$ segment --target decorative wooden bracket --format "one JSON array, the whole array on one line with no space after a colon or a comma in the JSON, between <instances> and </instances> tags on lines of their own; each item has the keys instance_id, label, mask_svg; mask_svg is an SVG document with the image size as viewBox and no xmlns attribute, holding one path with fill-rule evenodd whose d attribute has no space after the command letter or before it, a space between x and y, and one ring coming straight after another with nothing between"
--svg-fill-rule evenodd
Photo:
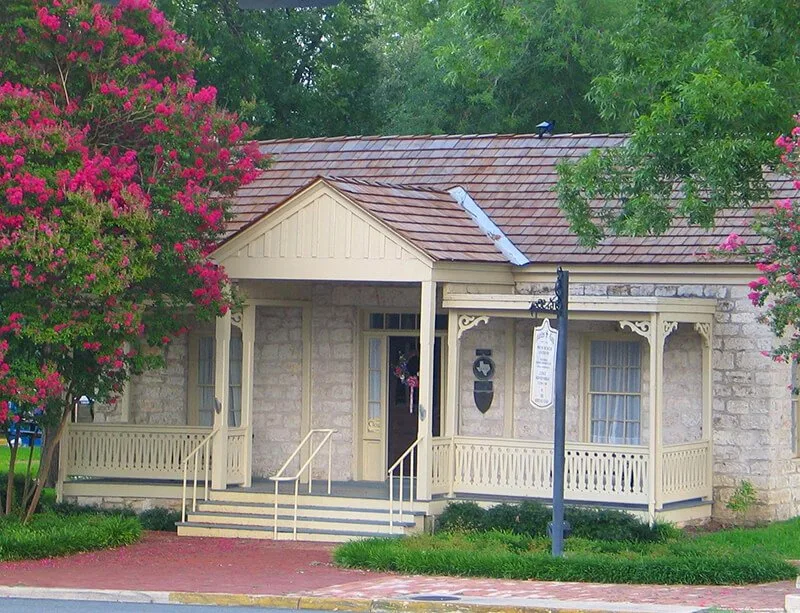
<instances>
[{"instance_id":1,"label":"decorative wooden bracket","mask_svg":"<svg viewBox=\"0 0 800 613\"><path fill-rule=\"evenodd\" d=\"M489 316L460 315L458 318L458 333L457 338L461 338L464 332L471 329L480 324L489 322Z\"/></svg>"},{"instance_id":2,"label":"decorative wooden bracket","mask_svg":"<svg viewBox=\"0 0 800 613\"><path fill-rule=\"evenodd\" d=\"M619 321L620 329L628 328L633 332L647 339L650 344L652 344L652 334L651 323L649 320L637 321L622 320Z\"/></svg>"},{"instance_id":3,"label":"decorative wooden bracket","mask_svg":"<svg viewBox=\"0 0 800 613\"><path fill-rule=\"evenodd\" d=\"M712 324L709 322L699 322L694 325L695 331L701 336L706 347L711 347L711 342Z\"/></svg>"}]
</instances>

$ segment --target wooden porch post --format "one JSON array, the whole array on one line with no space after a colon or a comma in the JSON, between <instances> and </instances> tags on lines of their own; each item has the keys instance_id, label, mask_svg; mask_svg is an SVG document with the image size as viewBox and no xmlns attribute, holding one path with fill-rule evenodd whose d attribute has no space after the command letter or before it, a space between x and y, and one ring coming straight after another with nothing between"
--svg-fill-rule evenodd
<instances>
[{"instance_id":1,"label":"wooden porch post","mask_svg":"<svg viewBox=\"0 0 800 613\"><path fill-rule=\"evenodd\" d=\"M663 379L664 347L665 337L664 322L659 314L655 318L656 325L652 337L655 341L651 345L651 363L650 382L651 390L650 397L653 401L650 421L652 428L650 432L650 457L653 464L652 476L653 484L653 502L655 511L661 510L663 506L662 500L663 496L662 478L663 472L663 443L662 439L663 409Z\"/></svg>"},{"instance_id":2,"label":"wooden porch post","mask_svg":"<svg viewBox=\"0 0 800 613\"><path fill-rule=\"evenodd\" d=\"M455 438L457 431L460 392L459 387L460 347L460 340L458 334L458 319L459 315L458 311L450 310L448 316L448 344L446 405L443 436L450 438L450 445L448 473L448 496L452 497L454 493L455 461Z\"/></svg>"},{"instance_id":3,"label":"wooden porch post","mask_svg":"<svg viewBox=\"0 0 800 613\"><path fill-rule=\"evenodd\" d=\"M300 436L298 443L306 436L311 429L312 419L312 320L312 307L311 303L302 305L301 326L302 343L301 374L302 378L301 393ZM308 444L300 451L300 465L304 464L310 456L311 448ZM311 472L307 470L301 477L301 483L307 483Z\"/></svg>"},{"instance_id":4,"label":"wooden porch post","mask_svg":"<svg viewBox=\"0 0 800 613\"><path fill-rule=\"evenodd\" d=\"M418 413L418 436L422 439L417 450L417 500L430 500L432 432L433 383L436 303L436 281L422 281L421 286L420 332L419 408Z\"/></svg>"},{"instance_id":5,"label":"wooden porch post","mask_svg":"<svg viewBox=\"0 0 800 613\"><path fill-rule=\"evenodd\" d=\"M228 429L229 363L231 328L231 313L229 309L224 315L217 317L216 321L215 342L215 397L214 428L218 431L213 441L212 452L212 489L225 489L227 485L227 453Z\"/></svg>"},{"instance_id":6,"label":"wooden porch post","mask_svg":"<svg viewBox=\"0 0 800 613\"><path fill-rule=\"evenodd\" d=\"M249 488L252 484L252 458L253 428L252 424L253 408L254 361L255 322L256 306L251 303L246 303L242 315L242 393L241 401L242 407L242 423L245 428L245 436L243 446L243 455L241 462L244 473L244 486Z\"/></svg>"},{"instance_id":7,"label":"wooden porch post","mask_svg":"<svg viewBox=\"0 0 800 613\"><path fill-rule=\"evenodd\" d=\"M713 336L713 326L712 321L695 323L695 329L701 337L702 343L702 439L707 442L706 477L707 491L706 495L708 500L713 500L713 435L712 430L713 398L713 386L712 382L713 364L712 342Z\"/></svg>"}]
</instances>

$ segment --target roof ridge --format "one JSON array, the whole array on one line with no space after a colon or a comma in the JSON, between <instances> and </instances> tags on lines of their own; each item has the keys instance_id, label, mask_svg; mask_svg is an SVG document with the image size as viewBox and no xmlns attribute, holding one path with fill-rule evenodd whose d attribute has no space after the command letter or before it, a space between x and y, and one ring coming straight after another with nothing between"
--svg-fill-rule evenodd
<instances>
[{"instance_id":1,"label":"roof ridge","mask_svg":"<svg viewBox=\"0 0 800 613\"><path fill-rule=\"evenodd\" d=\"M339 176L333 175L321 175L320 177L325 180L369 186L397 188L443 194L449 194L448 190L440 187L425 185L398 183L383 181L369 180L361 178Z\"/></svg>"},{"instance_id":2,"label":"roof ridge","mask_svg":"<svg viewBox=\"0 0 800 613\"><path fill-rule=\"evenodd\" d=\"M277 139L264 139L255 141L260 144L272 143L276 144L280 143L329 142L336 142L360 140L367 141L387 140L458 139L484 139L501 138L517 140L535 138L544 141L558 139L615 138L627 138L631 135L627 133L561 133L540 137L534 133L511 133L505 134L501 133L463 134L423 134L401 135L357 135L310 137L288 137Z\"/></svg>"}]
</instances>

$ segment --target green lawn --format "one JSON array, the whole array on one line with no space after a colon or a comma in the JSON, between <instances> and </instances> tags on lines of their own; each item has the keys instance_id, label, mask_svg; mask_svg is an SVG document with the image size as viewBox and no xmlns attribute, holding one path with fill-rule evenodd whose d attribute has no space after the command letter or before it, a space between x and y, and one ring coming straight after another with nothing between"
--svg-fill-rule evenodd
<instances>
[{"instance_id":1,"label":"green lawn","mask_svg":"<svg viewBox=\"0 0 800 613\"><path fill-rule=\"evenodd\" d=\"M11 449L3 441L0 445L0 474L6 474L9 470ZM17 455L16 470L16 474L24 474L26 469L30 450L28 447L21 447ZM37 474L41 452L41 447L34 447L34 453L31 467L33 476Z\"/></svg>"},{"instance_id":2,"label":"green lawn","mask_svg":"<svg viewBox=\"0 0 800 613\"><path fill-rule=\"evenodd\" d=\"M704 544L729 546L743 552L754 551L763 551L777 554L787 560L800 560L800 516L789 520L772 523L766 526L754 528L737 528L721 530L717 532L701 534L694 537L695 542Z\"/></svg>"}]
</instances>

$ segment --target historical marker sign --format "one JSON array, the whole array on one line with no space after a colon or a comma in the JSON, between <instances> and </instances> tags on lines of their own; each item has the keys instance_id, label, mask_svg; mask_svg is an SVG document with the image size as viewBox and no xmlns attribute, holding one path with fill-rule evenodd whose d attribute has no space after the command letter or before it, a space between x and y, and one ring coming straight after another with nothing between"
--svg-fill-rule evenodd
<instances>
[{"instance_id":1,"label":"historical marker sign","mask_svg":"<svg viewBox=\"0 0 800 613\"><path fill-rule=\"evenodd\" d=\"M545 319L541 325L534 330L533 339L530 390L530 403L537 409L548 409L555 403L555 377L556 351L558 340L558 332L550 327L549 320Z\"/></svg>"}]
</instances>

